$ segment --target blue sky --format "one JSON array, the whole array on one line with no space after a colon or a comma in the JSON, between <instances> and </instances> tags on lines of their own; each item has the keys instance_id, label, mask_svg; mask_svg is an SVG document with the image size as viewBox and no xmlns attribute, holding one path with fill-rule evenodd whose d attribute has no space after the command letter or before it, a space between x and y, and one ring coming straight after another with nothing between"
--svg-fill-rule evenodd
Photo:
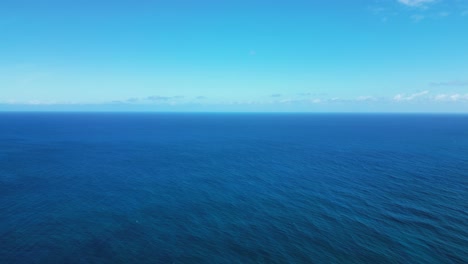
<instances>
[{"instance_id":1,"label":"blue sky","mask_svg":"<svg viewBox=\"0 0 468 264\"><path fill-rule=\"evenodd\" d=\"M2 0L0 4L0 110L87 111L276 111L349 112L468 112L468 0L434 0L304 1L244 1L182 1L174 0L132 1Z\"/></svg>"}]
</instances>

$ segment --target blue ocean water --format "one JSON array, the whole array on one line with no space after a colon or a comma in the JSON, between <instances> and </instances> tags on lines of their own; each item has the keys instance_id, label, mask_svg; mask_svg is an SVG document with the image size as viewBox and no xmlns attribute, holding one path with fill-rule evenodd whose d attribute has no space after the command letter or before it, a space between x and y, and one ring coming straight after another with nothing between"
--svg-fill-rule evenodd
<instances>
[{"instance_id":1,"label":"blue ocean water","mask_svg":"<svg viewBox=\"0 0 468 264\"><path fill-rule=\"evenodd\" d=\"M468 263L468 115L288 114L213 114L1 113L0 118L0 263Z\"/></svg>"}]
</instances>

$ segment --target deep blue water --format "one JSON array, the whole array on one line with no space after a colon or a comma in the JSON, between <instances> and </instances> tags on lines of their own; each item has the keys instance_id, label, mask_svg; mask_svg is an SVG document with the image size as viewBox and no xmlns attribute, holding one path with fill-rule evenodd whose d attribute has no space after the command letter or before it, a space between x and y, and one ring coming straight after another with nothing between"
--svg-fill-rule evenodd
<instances>
[{"instance_id":1,"label":"deep blue water","mask_svg":"<svg viewBox=\"0 0 468 264\"><path fill-rule=\"evenodd\" d=\"M0 263L468 263L468 115L409 115L279 114L153 114L1 113L0 118Z\"/></svg>"}]
</instances>

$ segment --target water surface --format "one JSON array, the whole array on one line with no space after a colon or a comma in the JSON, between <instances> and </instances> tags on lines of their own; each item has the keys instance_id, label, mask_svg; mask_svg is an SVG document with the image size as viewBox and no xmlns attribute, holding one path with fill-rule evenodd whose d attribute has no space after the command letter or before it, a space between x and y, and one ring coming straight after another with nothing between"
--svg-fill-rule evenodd
<instances>
[{"instance_id":1,"label":"water surface","mask_svg":"<svg viewBox=\"0 0 468 264\"><path fill-rule=\"evenodd\" d=\"M238 114L211 114L1 113L0 121L0 263L468 263L468 115Z\"/></svg>"}]
</instances>

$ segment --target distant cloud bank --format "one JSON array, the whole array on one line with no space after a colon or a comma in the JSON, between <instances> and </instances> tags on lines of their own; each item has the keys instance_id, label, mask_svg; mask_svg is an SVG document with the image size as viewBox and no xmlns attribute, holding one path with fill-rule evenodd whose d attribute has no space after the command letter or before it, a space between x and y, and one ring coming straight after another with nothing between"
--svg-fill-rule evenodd
<instances>
[{"instance_id":1,"label":"distant cloud bank","mask_svg":"<svg viewBox=\"0 0 468 264\"><path fill-rule=\"evenodd\" d=\"M388 109L396 111L403 109L436 109L438 104L445 107L450 104L452 109L459 111L468 111L468 93L460 92L432 93L428 90L411 93L399 93L393 96L385 96L363 95L348 98L329 96L325 94L304 93L298 94L278 94L266 95L256 99L234 100L220 97L207 100L205 96L188 97L184 96L166 96L158 95L143 97L134 97L123 100L118 100L103 102L63 102L32 100L28 101L0 101L0 111L6 111L30 109L45 111L49 109L75 111L90 111L108 109L105 111L136 111L140 110L151 111L224 111L228 109L235 111L254 111L260 109L276 109L276 111L292 111L297 108L306 111L327 111L327 109L375 109ZM452 85L452 82L441 82L436 85Z\"/></svg>"},{"instance_id":2,"label":"distant cloud bank","mask_svg":"<svg viewBox=\"0 0 468 264\"><path fill-rule=\"evenodd\" d=\"M411 101L421 97L428 94L430 92L428 91L422 91L422 92L411 94L410 95L400 94L395 95L393 99L396 101L400 102L403 101Z\"/></svg>"}]
</instances>

